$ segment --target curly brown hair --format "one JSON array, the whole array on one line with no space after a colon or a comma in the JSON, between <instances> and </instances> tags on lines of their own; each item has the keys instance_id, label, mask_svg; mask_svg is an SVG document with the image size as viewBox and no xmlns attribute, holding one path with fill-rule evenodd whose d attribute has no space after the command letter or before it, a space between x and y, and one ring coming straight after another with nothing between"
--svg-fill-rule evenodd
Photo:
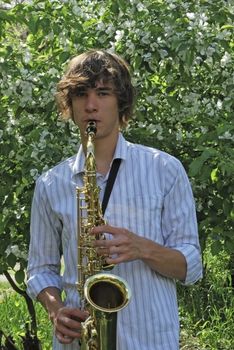
<instances>
[{"instance_id":1,"label":"curly brown hair","mask_svg":"<svg viewBox=\"0 0 234 350\"><path fill-rule=\"evenodd\" d=\"M64 75L57 86L56 98L59 110L63 118L66 119L72 118L72 98L80 87L89 88L94 88L97 82L102 82L104 83L109 82L113 83L114 91L116 94L118 102L120 122L122 124L126 123L132 116L135 94L135 90L131 81L131 77L128 65L120 56L103 50L90 50L73 58L72 58Z\"/></svg>"}]
</instances>

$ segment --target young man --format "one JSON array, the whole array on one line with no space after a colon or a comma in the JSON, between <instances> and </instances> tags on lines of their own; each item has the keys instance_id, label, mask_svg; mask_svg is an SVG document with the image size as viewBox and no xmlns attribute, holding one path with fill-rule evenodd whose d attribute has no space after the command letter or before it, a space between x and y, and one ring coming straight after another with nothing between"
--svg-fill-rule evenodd
<instances>
[{"instance_id":1,"label":"young man","mask_svg":"<svg viewBox=\"0 0 234 350\"><path fill-rule=\"evenodd\" d=\"M132 291L132 299L126 308L118 312L117 343L117 350L177 350L179 346L179 328L176 292L176 280L186 284L195 283L202 276L202 268L194 202L189 182L181 163L173 157L158 150L127 142L120 132L120 127L124 125L131 116L134 97L134 92L127 64L120 57L102 50L92 50L72 59L64 76L58 85L57 98L60 110L65 118L71 118L79 126L81 137L81 145L77 154L56 166L44 174L37 180L32 207L31 234L28 269L28 292L31 297L40 301L47 311L54 327L54 350L71 350L79 348L80 322L87 318L87 313L79 309L79 297L76 286L77 278L77 230L76 187L83 187L83 179L87 137L85 132L88 121L93 120L97 123L97 133L95 139L95 156L97 171L97 182L100 187L100 200L102 199L112 162L118 157L122 160L105 213L106 225L93 228L91 234L107 234L108 239L95 242L98 254L106 256L107 264L115 264L113 273L122 277L127 281ZM60 277L60 258L61 246L65 265L65 273ZM61 291L65 292L65 301L61 299Z\"/></svg>"}]
</instances>

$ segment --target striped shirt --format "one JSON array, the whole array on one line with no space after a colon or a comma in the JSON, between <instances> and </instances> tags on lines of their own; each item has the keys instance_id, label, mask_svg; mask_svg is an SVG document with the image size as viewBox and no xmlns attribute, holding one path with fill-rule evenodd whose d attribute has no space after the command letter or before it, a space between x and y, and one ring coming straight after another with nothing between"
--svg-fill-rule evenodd
<instances>
[{"instance_id":1,"label":"striped shirt","mask_svg":"<svg viewBox=\"0 0 234 350\"><path fill-rule=\"evenodd\" d=\"M127 142L120 133L114 157L123 159L105 212L105 218L110 225L125 228L140 235L167 247L179 250L185 257L187 264L187 274L184 284L192 284L202 277L202 268L194 202L190 184L184 169L177 159L161 151L148 147ZM79 296L76 288L77 276L77 223L76 186L83 186L83 179L85 158L81 145L78 154L64 161L42 175L37 181L33 199L31 219L31 236L28 267L28 294L34 299L45 287L54 286L66 292L65 305L79 307ZM132 297L128 307L118 312L117 345L117 350L179 350L179 328L178 311L175 280L163 276L154 271L140 259L115 266L112 272L126 279L132 292ZM79 350L78 342L74 341L72 345L60 345L55 338L53 350ZM100 195L102 198L108 176L97 175L97 180L101 190ZM62 246L65 269L64 274L60 276L60 254Z\"/></svg>"}]
</instances>

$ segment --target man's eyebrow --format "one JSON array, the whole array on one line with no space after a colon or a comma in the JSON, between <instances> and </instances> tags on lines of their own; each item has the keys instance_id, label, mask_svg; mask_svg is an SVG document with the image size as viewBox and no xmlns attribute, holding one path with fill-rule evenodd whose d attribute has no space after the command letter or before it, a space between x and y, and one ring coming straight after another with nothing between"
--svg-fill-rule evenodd
<instances>
[{"instance_id":1,"label":"man's eyebrow","mask_svg":"<svg viewBox=\"0 0 234 350\"><path fill-rule=\"evenodd\" d=\"M87 90L87 87L82 85L79 85L75 87L74 90L77 91L78 90L79 91L83 91Z\"/></svg>"},{"instance_id":2,"label":"man's eyebrow","mask_svg":"<svg viewBox=\"0 0 234 350\"><path fill-rule=\"evenodd\" d=\"M102 91L113 91L113 88L108 86L103 86L105 87L96 87L95 90Z\"/></svg>"}]
</instances>

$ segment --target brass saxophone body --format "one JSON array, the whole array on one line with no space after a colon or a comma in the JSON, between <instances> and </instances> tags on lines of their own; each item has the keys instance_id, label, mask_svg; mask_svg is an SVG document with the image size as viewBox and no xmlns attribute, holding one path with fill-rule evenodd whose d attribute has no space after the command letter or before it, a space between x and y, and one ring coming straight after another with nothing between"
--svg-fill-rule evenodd
<instances>
[{"instance_id":1,"label":"brass saxophone body","mask_svg":"<svg viewBox=\"0 0 234 350\"><path fill-rule=\"evenodd\" d=\"M86 130L87 140L84 181L83 188L77 188L77 218L78 230L77 234L78 246L78 283L77 288L80 296L81 304L81 309L88 310L90 315L85 322L82 323L81 350L116 350L116 335L117 313L119 311L127 305L130 299L130 291L126 281L118 276L102 271L106 269L106 264L102 257L98 256L93 244L96 239L105 239L101 236L96 237L90 234L91 229L96 226L105 224L99 200L99 188L96 182L96 167L94 151L94 139L97 131L95 121L90 121L87 126Z\"/></svg>"}]
</instances>

